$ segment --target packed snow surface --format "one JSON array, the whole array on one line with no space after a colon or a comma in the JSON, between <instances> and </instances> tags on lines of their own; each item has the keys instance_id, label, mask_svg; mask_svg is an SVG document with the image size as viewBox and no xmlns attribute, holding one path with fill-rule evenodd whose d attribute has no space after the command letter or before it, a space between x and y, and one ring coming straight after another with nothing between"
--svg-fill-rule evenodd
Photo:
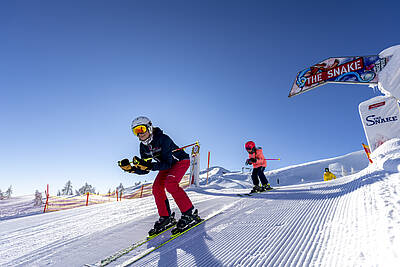
<instances>
[{"instance_id":1,"label":"packed snow surface","mask_svg":"<svg viewBox=\"0 0 400 267\"><path fill-rule=\"evenodd\" d=\"M365 154L361 151L335 158L317 161L265 172L275 190L247 197L238 197L238 193L248 192L251 186L248 173L232 172L216 166L209 170L209 181L206 185L206 172L201 172L201 187L186 190L202 218L218 213L206 222L137 261L131 266L397 266L400 259L400 139L393 139L384 144L372 153L373 164L368 164ZM0 227L0 266L82 266L87 263L94 263L144 238L158 217L152 197L103 204L44 214L39 211L29 211L33 197L0 201L1 214ZM334 169L338 179L326 182L322 181L323 169L330 166ZM109 266L121 265L136 254L134 250ZM172 209L180 216L174 201L170 199ZM153 246L149 241L144 248Z\"/></svg>"}]
</instances>

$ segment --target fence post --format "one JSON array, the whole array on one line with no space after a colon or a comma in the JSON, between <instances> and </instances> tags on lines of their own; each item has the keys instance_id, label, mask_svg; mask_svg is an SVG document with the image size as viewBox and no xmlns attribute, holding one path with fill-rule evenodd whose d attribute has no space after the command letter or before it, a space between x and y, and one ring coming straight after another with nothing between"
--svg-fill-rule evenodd
<instances>
[{"instance_id":1,"label":"fence post","mask_svg":"<svg viewBox=\"0 0 400 267\"><path fill-rule=\"evenodd\" d=\"M46 199L46 201L43 213L45 213L46 209L48 205L49 193L49 184L47 184Z\"/></svg>"},{"instance_id":2,"label":"fence post","mask_svg":"<svg viewBox=\"0 0 400 267\"><path fill-rule=\"evenodd\" d=\"M144 185L142 185L141 188L140 198L142 198Z\"/></svg>"},{"instance_id":3,"label":"fence post","mask_svg":"<svg viewBox=\"0 0 400 267\"><path fill-rule=\"evenodd\" d=\"M116 193L117 203L118 201L118 189L116 189Z\"/></svg>"},{"instance_id":4,"label":"fence post","mask_svg":"<svg viewBox=\"0 0 400 267\"><path fill-rule=\"evenodd\" d=\"M121 191L120 194L120 201L122 201L122 197L123 191Z\"/></svg>"},{"instance_id":5,"label":"fence post","mask_svg":"<svg viewBox=\"0 0 400 267\"><path fill-rule=\"evenodd\" d=\"M207 173L207 178L206 183L208 186L208 175L210 160L210 151L208 151L208 158Z\"/></svg>"},{"instance_id":6,"label":"fence post","mask_svg":"<svg viewBox=\"0 0 400 267\"><path fill-rule=\"evenodd\" d=\"M88 206L89 194L89 192L87 192L87 195L86 206Z\"/></svg>"}]
</instances>

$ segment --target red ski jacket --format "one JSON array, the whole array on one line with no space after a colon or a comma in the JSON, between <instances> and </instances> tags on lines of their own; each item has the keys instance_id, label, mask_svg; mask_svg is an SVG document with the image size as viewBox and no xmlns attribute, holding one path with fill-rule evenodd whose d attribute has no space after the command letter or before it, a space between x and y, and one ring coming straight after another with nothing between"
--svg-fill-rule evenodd
<instances>
[{"instance_id":1,"label":"red ski jacket","mask_svg":"<svg viewBox=\"0 0 400 267\"><path fill-rule=\"evenodd\" d=\"M249 160L250 158L254 158L257 160L254 164L253 162L253 168L264 167L268 166L267 165L267 162L263 154L262 149L261 147L257 147L255 151L255 153L249 153Z\"/></svg>"}]
</instances>

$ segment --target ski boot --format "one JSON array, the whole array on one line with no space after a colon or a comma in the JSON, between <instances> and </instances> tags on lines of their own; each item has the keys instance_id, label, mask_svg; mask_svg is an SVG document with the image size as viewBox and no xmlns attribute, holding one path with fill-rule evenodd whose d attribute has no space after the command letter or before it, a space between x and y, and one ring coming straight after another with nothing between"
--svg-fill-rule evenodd
<instances>
[{"instance_id":1,"label":"ski boot","mask_svg":"<svg viewBox=\"0 0 400 267\"><path fill-rule=\"evenodd\" d=\"M255 193L257 193L262 192L262 188L258 185L255 185L251 191L250 194Z\"/></svg>"},{"instance_id":2,"label":"ski boot","mask_svg":"<svg viewBox=\"0 0 400 267\"><path fill-rule=\"evenodd\" d=\"M274 189L270 186L269 182L268 184L267 184L262 185L261 189L262 187L262 192L271 190Z\"/></svg>"},{"instance_id":3,"label":"ski boot","mask_svg":"<svg viewBox=\"0 0 400 267\"><path fill-rule=\"evenodd\" d=\"M156 235L162 232L175 225L176 225L175 213L174 212L169 216L164 216L160 217L158 221L155 222L153 229L151 229L148 233L149 237Z\"/></svg>"},{"instance_id":4,"label":"ski boot","mask_svg":"<svg viewBox=\"0 0 400 267\"><path fill-rule=\"evenodd\" d=\"M190 209L190 210L182 214L182 215L175 228L171 231L172 235L177 235L175 234L181 233L190 228L198 223L202 221L202 219L198 216L198 212L197 208L192 214L192 209Z\"/></svg>"}]
</instances>

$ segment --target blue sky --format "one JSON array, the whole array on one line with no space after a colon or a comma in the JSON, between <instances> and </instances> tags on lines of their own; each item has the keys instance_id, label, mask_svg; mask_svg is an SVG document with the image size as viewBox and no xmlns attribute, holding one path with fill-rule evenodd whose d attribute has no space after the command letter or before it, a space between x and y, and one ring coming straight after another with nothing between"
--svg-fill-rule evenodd
<instances>
[{"instance_id":1,"label":"blue sky","mask_svg":"<svg viewBox=\"0 0 400 267\"><path fill-rule=\"evenodd\" d=\"M399 44L398 31L400 5L398 1L340 1L328 2L302 1L301 5L290 1L1 1L0 6L0 126L0 189L5 190L12 184L16 195L29 194L50 184L50 193L55 193L70 179L75 189L87 182L103 192L122 182L126 187L145 177L122 173L116 165L117 161L126 157L130 158L139 153L139 143L130 130L130 123L135 116L144 115L149 117L181 146L200 140L203 170L206 166L207 152L211 150L211 163L232 170L240 170L247 156L243 145L249 139L262 146L266 157L283 159L269 162L268 170L344 154L362 149L361 143L366 141L358 113L358 103L379 94L366 86L346 85L326 85L289 99L288 93L298 71L333 56L374 55L388 47Z\"/></svg>"}]
</instances>

